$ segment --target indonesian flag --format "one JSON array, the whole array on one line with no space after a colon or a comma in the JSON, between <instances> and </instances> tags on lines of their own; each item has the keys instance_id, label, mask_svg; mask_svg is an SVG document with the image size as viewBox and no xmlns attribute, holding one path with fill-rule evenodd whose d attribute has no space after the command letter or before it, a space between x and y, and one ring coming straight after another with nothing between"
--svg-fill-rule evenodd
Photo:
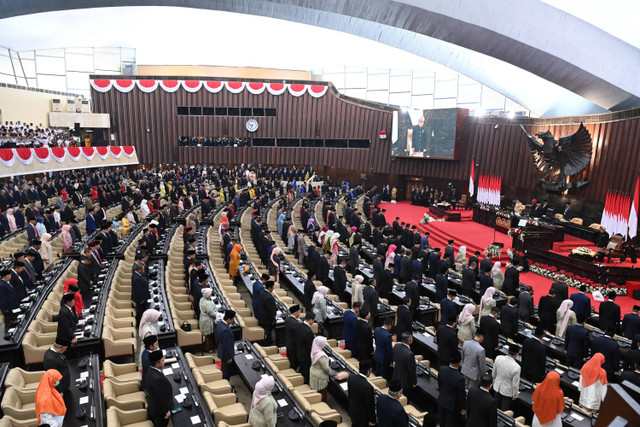
<instances>
[{"instance_id":1,"label":"indonesian flag","mask_svg":"<svg viewBox=\"0 0 640 427\"><path fill-rule=\"evenodd\" d=\"M471 168L469 183L469 192L471 199L474 195L475 191L474 185L475 167L474 161L472 161Z\"/></svg>"},{"instance_id":2,"label":"indonesian flag","mask_svg":"<svg viewBox=\"0 0 640 427\"><path fill-rule=\"evenodd\" d=\"M638 210L640 202L640 177L638 177L635 188L634 195L632 200L631 205L628 222L628 235L631 240L636 237L638 225Z\"/></svg>"}]
</instances>

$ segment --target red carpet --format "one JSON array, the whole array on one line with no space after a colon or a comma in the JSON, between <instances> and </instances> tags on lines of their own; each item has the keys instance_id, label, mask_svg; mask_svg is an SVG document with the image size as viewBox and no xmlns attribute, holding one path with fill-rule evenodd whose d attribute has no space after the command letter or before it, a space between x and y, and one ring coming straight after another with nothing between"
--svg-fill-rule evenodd
<instances>
[{"instance_id":1,"label":"red carpet","mask_svg":"<svg viewBox=\"0 0 640 427\"><path fill-rule=\"evenodd\" d=\"M398 216L401 222L407 222L412 225L417 225L421 230L430 232L429 240L432 247L444 248L448 243L448 239L454 239L454 246L456 254L460 245L467 246L467 253L469 257L477 250L482 253L492 242L496 241L504 243L503 272L506 258L506 250L512 247L512 238L496 231L494 236L494 229L474 222L470 219L469 214L463 215L462 222L434 221L426 224L419 224L427 211L425 207L411 205L408 201L394 203L380 203L381 208L386 209L386 219L390 225ZM520 274L520 282L533 287L535 304L537 304L540 297L546 295L553 281L536 274L531 272ZM571 249L581 246L586 246L590 248L596 248L592 243L566 234L564 241L555 243L553 251L566 256ZM635 300L630 296L616 297L616 303L620 305L622 314L631 312L634 305L640 305L640 301ZM608 265L625 266L631 266L630 261L623 263L612 262ZM597 310L600 303L591 298L593 307ZM579 291L569 287L569 295ZM587 294L590 298L592 294Z\"/></svg>"}]
</instances>

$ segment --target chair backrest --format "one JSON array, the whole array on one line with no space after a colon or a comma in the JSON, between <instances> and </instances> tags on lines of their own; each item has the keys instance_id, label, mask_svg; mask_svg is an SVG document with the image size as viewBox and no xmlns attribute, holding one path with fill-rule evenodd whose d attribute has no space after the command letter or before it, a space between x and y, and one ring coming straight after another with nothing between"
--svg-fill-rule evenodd
<instances>
[{"instance_id":1,"label":"chair backrest","mask_svg":"<svg viewBox=\"0 0 640 427\"><path fill-rule=\"evenodd\" d=\"M572 218L570 222L577 225L583 225L583 219L581 218L579 218L575 217L577 218Z\"/></svg>"},{"instance_id":2,"label":"chair backrest","mask_svg":"<svg viewBox=\"0 0 640 427\"><path fill-rule=\"evenodd\" d=\"M622 248L623 240L623 236L619 234L616 234L612 236L610 240L610 244L613 243L617 246L613 249L615 250L619 250Z\"/></svg>"}]
</instances>

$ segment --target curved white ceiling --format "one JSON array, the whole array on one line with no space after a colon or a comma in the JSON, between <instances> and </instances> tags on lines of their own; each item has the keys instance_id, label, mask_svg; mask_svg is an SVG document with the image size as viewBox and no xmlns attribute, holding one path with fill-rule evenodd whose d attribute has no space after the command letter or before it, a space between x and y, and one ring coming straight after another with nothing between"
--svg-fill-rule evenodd
<instances>
[{"instance_id":1,"label":"curved white ceiling","mask_svg":"<svg viewBox=\"0 0 640 427\"><path fill-rule=\"evenodd\" d=\"M337 64L419 69L426 67L426 58L462 73L498 91L539 115L568 115L600 112L640 105L640 79L635 78L640 65L640 49L628 43L588 23L538 0L518 0L516 9L510 0L485 0L481 2L454 0L349 1L277 0L236 1L212 0L182 0L181 4L208 9L228 10L250 15L236 15L196 9L145 7L86 9L19 16L0 20L0 44L18 50L66 46L124 46L137 48L138 64L243 65L303 69ZM51 9L71 9L97 5L146 4L174 4L172 0L123 0L99 1L62 0L53 3L0 0L0 18ZM348 32L389 46L385 46L344 35ZM292 22L260 18L251 15L281 18ZM549 3L560 3L564 0L545 0ZM319 27L341 31L337 33Z\"/></svg>"}]
</instances>

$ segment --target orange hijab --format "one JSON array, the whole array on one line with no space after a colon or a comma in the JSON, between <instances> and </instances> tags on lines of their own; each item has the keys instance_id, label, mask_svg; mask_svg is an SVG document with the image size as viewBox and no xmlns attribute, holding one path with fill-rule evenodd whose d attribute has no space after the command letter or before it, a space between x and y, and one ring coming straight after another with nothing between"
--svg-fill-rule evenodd
<instances>
[{"instance_id":1,"label":"orange hijab","mask_svg":"<svg viewBox=\"0 0 640 427\"><path fill-rule=\"evenodd\" d=\"M605 361L604 355L600 353L596 353L583 367L580 372L582 377L582 387L588 387L593 384L599 379L602 385L607 385L607 375L606 371L601 367Z\"/></svg>"},{"instance_id":2,"label":"orange hijab","mask_svg":"<svg viewBox=\"0 0 640 427\"><path fill-rule=\"evenodd\" d=\"M233 246L231 253L237 252L239 253L242 249L242 245L238 244L237 244Z\"/></svg>"},{"instance_id":3,"label":"orange hijab","mask_svg":"<svg viewBox=\"0 0 640 427\"><path fill-rule=\"evenodd\" d=\"M547 375L543 382L536 387L533 396L533 411L541 424L545 424L555 419L557 415L563 412L565 404L564 395L560 387L560 375L554 371L550 371Z\"/></svg>"},{"instance_id":4,"label":"orange hijab","mask_svg":"<svg viewBox=\"0 0 640 427\"><path fill-rule=\"evenodd\" d=\"M38 422L40 425L40 414L44 412L57 416L64 416L67 409L62 396L55 388L55 384L63 378L60 372L54 369L48 369L43 375L36 392L35 406Z\"/></svg>"}]
</instances>

